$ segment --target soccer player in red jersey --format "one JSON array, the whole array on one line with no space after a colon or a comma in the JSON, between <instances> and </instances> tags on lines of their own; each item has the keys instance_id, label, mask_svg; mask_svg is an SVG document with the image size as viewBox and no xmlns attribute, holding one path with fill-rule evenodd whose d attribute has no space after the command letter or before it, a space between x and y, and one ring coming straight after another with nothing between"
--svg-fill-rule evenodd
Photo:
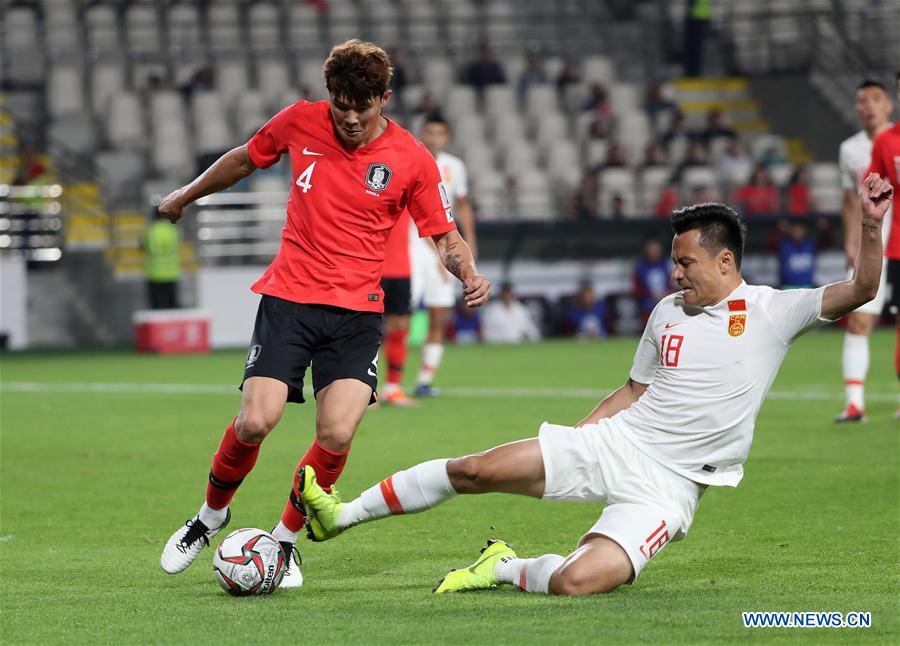
<instances>
[{"instance_id":1,"label":"soccer player in red jersey","mask_svg":"<svg viewBox=\"0 0 900 646\"><path fill-rule=\"evenodd\" d=\"M310 363L317 410L316 437L297 467L313 465L321 483L330 488L343 469L354 434L368 405L375 401L377 357L382 331L383 294L380 284L387 237L403 211L408 210L421 235L433 238L446 268L461 282L468 307L479 307L489 298L490 282L477 272L469 248L458 233L434 158L412 135L381 115L391 95L388 85L393 70L386 52L372 44L353 39L333 48L322 69L330 100L310 103L303 101L283 109L245 144L229 151L197 179L162 199L159 213L177 222L186 207L199 198L228 188L258 169L273 165L287 152L291 157L293 178L281 246L271 265L251 289L262 296L244 372L240 410L228 426L213 460L201 511L174 532L162 552L161 565L167 573L177 573L188 567L230 519L229 505L239 485L255 465L262 441L276 426L288 401L303 403L303 379ZM290 568L281 586L297 587L303 583L294 546L305 519L294 481L281 521L272 532L282 544Z\"/></svg>"},{"instance_id":2,"label":"soccer player in red jersey","mask_svg":"<svg viewBox=\"0 0 900 646\"><path fill-rule=\"evenodd\" d=\"M404 213L392 230L386 245L382 284L384 293L385 333L384 353L388 369L387 382L381 393L382 404L402 406L414 406L415 402L408 398L402 388L401 383L407 352L407 340L412 308L411 279L410 238L411 223L408 213Z\"/></svg>"},{"instance_id":3,"label":"soccer player in red jersey","mask_svg":"<svg viewBox=\"0 0 900 646\"><path fill-rule=\"evenodd\" d=\"M896 190L893 196L893 212L885 255L887 259L887 279L892 288L889 305L896 318L896 330L897 338L895 352L895 370L900 381L900 199ZM900 120L891 127L883 131L874 139L869 173L877 173L888 180L894 186L898 186L898 175L900 175ZM900 101L900 70L897 70L895 79L898 101ZM899 405L894 417L900 421L900 407Z\"/></svg>"}]
</instances>

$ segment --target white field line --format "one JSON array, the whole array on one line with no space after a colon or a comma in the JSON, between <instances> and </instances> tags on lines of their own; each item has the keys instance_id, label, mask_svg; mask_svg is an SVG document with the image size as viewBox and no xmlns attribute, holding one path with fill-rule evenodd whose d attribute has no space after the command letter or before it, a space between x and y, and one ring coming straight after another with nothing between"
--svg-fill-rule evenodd
<instances>
[{"instance_id":1,"label":"white field line","mask_svg":"<svg viewBox=\"0 0 900 646\"><path fill-rule=\"evenodd\" d=\"M10 382L0 383L0 391L11 393L36 393L49 394L54 393L184 395L208 394L213 395L235 395L237 391L236 385L198 384L127 383L106 383L102 382L88 383ZM609 393L611 389L571 388L491 387L445 387L440 389L442 394L454 397L477 398L503 398L510 397L597 399ZM843 392L819 389L813 386L805 389L770 391L767 398L776 400L843 401ZM897 394L876 392L866 392L866 399L873 401L897 401ZM311 394L311 388L306 388L305 393Z\"/></svg>"}]
</instances>

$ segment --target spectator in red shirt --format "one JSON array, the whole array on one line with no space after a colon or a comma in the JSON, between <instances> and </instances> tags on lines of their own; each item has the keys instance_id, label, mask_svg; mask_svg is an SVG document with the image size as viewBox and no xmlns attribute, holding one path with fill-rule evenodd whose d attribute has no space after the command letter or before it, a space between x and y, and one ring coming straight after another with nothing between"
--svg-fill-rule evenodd
<instances>
[{"instance_id":1,"label":"spectator in red shirt","mask_svg":"<svg viewBox=\"0 0 900 646\"><path fill-rule=\"evenodd\" d=\"M176 222L188 206L199 198L230 187L259 168L271 167L286 153L290 155L293 177L280 249L273 262L251 289L262 295L244 373L240 410L226 431L213 460L204 503L198 514L173 533L163 551L160 566L170 574L186 569L230 519L229 505L236 491L255 464L261 443L279 422L288 401L303 403L305 370L312 364L312 384L317 406L315 439L294 472L294 486L273 534L281 543L289 567L281 586L298 587L302 582L294 546L305 521L297 487L304 465L313 466L320 484L330 489L342 471L353 438L367 407L375 401L378 349L381 342L384 295L380 286L387 237L405 209L411 214L421 236L431 236L448 271L461 281L467 305L477 308L488 299L490 284L475 268L470 249L458 232L434 157L411 134L381 114L390 98L391 63L385 51L373 44L352 39L332 49L323 69L330 100L311 103L301 101L280 111L247 142L224 155L197 179L162 199L159 213Z\"/></svg>"},{"instance_id":2,"label":"spectator in red shirt","mask_svg":"<svg viewBox=\"0 0 900 646\"><path fill-rule=\"evenodd\" d=\"M815 210L812 200L808 182L808 171L805 166L798 166L795 170L790 180L787 190L787 213L798 216L807 215Z\"/></svg>"},{"instance_id":3,"label":"spectator in red shirt","mask_svg":"<svg viewBox=\"0 0 900 646\"><path fill-rule=\"evenodd\" d=\"M746 215L759 215L776 214L779 210L778 190L773 184L767 170L762 166L758 165L754 170L748 183L738 188L735 193L734 200Z\"/></svg>"},{"instance_id":4,"label":"spectator in red shirt","mask_svg":"<svg viewBox=\"0 0 900 646\"><path fill-rule=\"evenodd\" d=\"M660 194L656 205L654 209L654 216L668 219L671 215L673 210L678 207L679 195L678 197L677 185L673 182L668 183Z\"/></svg>"}]
</instances>

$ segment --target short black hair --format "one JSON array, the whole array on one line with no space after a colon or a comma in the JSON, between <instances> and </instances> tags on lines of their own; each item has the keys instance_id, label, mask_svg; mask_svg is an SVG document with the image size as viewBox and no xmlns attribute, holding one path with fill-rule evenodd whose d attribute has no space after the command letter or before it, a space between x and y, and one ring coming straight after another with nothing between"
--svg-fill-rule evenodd
<instances>
[{"instance_id":1,"label":"short black hair","mask_svg":"<svg viewBox=\"0 0 900 646\"><path fill-rule=\"evenodd\" d=\"M869 78L862 80L857 89L860 90L870 88L878 88L887 93L887 89L885 85L880 81Z\"/></svg>"},{"instance_id":2,"label":"short black hair","mask_svg":"<svg viewBox=\"0 0 900 646\"><path fill-rule=\"evenodd\" d=\"M449 125L443 114L440 110L435 110L428 111L424 118L424 124L434 123L443 125L449 129Z\"/></svg>"},{"instance_id":3,"label":"short black hair","mask_svg":"<svg viewBox=\"0 0 900 646\"><path fill-rule=\"evenodd\" d=\"M677 209L672 213L671 222L673 230L677 235L695 229L700 231L699 244L712 255L718 254L725 247L734 254L736 267L740 271L746 236L746 226L740 215L725 204L717 203L704 203Z\"/></svg>"}]
</instances>

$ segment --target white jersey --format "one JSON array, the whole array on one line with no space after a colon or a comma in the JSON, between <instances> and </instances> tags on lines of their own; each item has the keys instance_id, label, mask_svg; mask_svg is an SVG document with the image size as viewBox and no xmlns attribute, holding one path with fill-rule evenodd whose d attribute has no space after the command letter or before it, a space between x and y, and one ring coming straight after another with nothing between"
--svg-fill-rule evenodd
<instances>
[{"instance_id":1,"label":"white jersey","mask_svg":"<svg viewBox=\"0 0 900 646\"><path fill-rule=\"evenodd\" d=\"M863 129L841 143L839 149L839 164L841 189L857 191L865 177L871 162L871 154L873 146L873 141ZM891 217L890 208L882 225L883 243L886 249L890 233Z\"/></svg>"},{"instance_id":2,"label":"white jersey","mask_svg":"<svg viewBox=\"0 0 900 646\"><path fill-rule=\"evenodd\" d=\"M466 197L469 193L467 171L464 163L460 158L445 152L440 152L436 157L436 161L449 202L452 207L457 198ZM423 240L418 237L417 230L413 230L411 237L415 252L415 246L431 251L431 247Z\"/></svg>"},{"instance_id":3,"label":"white jersey","mask_svg":"<svg viewBox=\"0 0 900 646\"><path fill-rule=\"evenodd\" d=\"M636 352L630 374L633 381L649 385L645 393L633 404L610 419L637 448L680 475L702 484L736 486L743 476L742 465L749 453L756 416L791 343L801 334L818 325L830 322L820 317L823 288L782 291L765 286L751 286L743 282L732 293L716 305L702 308L685 305L680 293L667 296L653 309Z\"/></svg>"}]
</instances>

